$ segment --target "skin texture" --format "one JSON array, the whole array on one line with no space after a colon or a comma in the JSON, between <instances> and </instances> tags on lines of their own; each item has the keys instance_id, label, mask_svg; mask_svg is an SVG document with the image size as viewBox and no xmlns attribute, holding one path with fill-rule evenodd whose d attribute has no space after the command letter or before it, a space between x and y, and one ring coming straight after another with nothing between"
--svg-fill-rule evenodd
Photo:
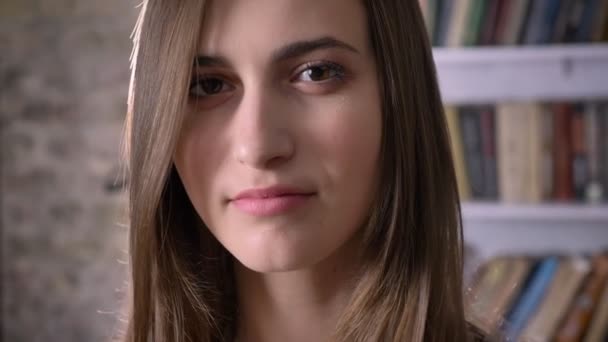
<instances>
[{"instance_id":1,"label":"skin texture","mask_svg":"<svg viewBox=\"0 0 608 342\"><path fill-rule=\"evenodd\" d=\"M194 207L212 233L234 257L239 305L238 339L242 341L322 341L328 339L340 311L346 303L352 287L350 281L357 271L359 233L368 216L378 183L381 131L381 109L375 64L369 44L364 7L354 0L224 0L210 2L205 17L199 48L199 66L194 68L189 107L174 159L176 168ZM233 200L241 191L285 184L308 193L299 205L272 215L256 216L241 210ZM300 42L316 42L316 48L284 50L286 46Z\"/></svg>"}]
</instances>

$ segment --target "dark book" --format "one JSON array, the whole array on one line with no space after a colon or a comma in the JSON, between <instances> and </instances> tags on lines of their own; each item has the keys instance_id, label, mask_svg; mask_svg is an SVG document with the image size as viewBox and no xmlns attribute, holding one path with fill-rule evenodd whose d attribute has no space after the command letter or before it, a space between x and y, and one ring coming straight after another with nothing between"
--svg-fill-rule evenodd
<instances>
[{"instance_id":1,"label":"dark book","mask_svg":"<svg viewBox=\"0 0 608 342\"><path fill-rule=\"evenodd\" d=\"M460 121L467 174L471 190L471 194L473 198L480 198L484 197L485 191L482 144L480 121L480 116L477 108L473 106L464 106L460 108Z\"/></svg>"},{"instance_id":2,"label":"dark book","mask_svg":"<svg viewBox=\"0 0 608 342\"><path fill-rule=\"evenodd\" d=\"M484 182L484 198L489 199L497 199L498 195L497 167L496 150L495 114L493 106L484 106L480 108L479 116L480 120L481 136L483 162Z\"/></svg>"},{"instance_id":3,"label":"dark book","mask_svg":"<svg viewBox=\"0 0 608 342\"><path fill-rule=\"evenodd\" d=\"M580 27L583 14L585 7L585 0L571 0L573 3L569 10L569 15L567 19L565 28L562 36L558 38L558 42L563 43L576 42L578 29Z\"/></svg>"},{"instance_id":4,"label":"dark book","mask_svg":"<svg viewBox=\"0 0 608 342\"><path fill-rule=\"evenodd\" d=\"M591 41L595 42L599 42L602 40L602 36L605 26L608 30L608 0L599 0L598 8L593 18L592 31L591 33L592 35Z\"/></svg>"},{"instance_id":5,"label":"dark book","mask_svg":"<svg viewBox=\"0 0 608 342\"><path fill-rule=\"evenodd\" d=\"M554 163L554 199L562 201L566 201L571 200L574 196L573 190L572 175L571 129L570 128L572 108L571 104L567 103L552 104L554 115L553 122L554 126L553 143L554 153L553 157Z\"/></svg>"},{"instance_id":6,"label":"dark book","mask_svg":"<svg viewBox=\"0 0 608 342\"><path fill-rule=\"evenodd\" d=\"M577 31L575 41L578 42L590 42L592 39L594 19L595 18L601 4L599 0L587 0L585 4L583 12L581 16L581 20Z\"/></svg>"},{"instance_id":7,"label":"dark book","mask_svg":"<svg viewBox=\"0 0 608 342\"><path fill-rule=\"evenodd\" d=\"M586 190L589 180L588 148L586 142L585 121L585 115L584 108L582 103L573 104L573 110L571 118L571 131L572 153L572 172L574 193L577 200L584 201Z\"/></svg>"},{"instance_id":8,"label":"dark book","mask_svg":"<svg viewBox=\"0 0 608 342\"><path fill-rule=\"evenodd\" d=\"M481 30L481 26L485 9L486 4L487 6L487 0L472 0L467 17L465 25L464 39L463 40L465 46L470 46L478 44Z\"/></svg>"},{"instance_id":9,"label":"dark book","mask_svg":"<svg viewBox=\"0 0 608 342\"><path fill-rule=\"evenodd\" d=\"M536 45L546 43L549 41L546 33L549 29L547 24L554 17L554 13L558 13L559 0L534 0L532 4L529 20L528 20L523 38L523 44L530 45Z\"/></svg>"},{"instance_id":10,"label":"dark book","mask_svg":"<svg viewBox=\"0 0 608 342\"><path fill-rule=\"evenodd\" d=\"M447 46L448 32L453 15L453 8L454 0L442 0L437 2L437 18L435 23L436 27L434 31L433 41L435 46Z\"/></svg>"},{"instance_id":11,"label":"dark book","mask_svg":"<svg viewBox=\"0 0 608 342\"><path fill-rule=\"evenodd\" d=\"M599 112L598 119L599 130L598 139L598 176L601 187L601 191L604 200L608 201L608 103L599 103L598 112Z\"/></svg>"},{"instance_id":12,"label":"dark book","mask_svg":"<svg viewBox=\"0 0 608 342\"><path fill-rule=\"evenodd\" d=\"M571 0L565 0L561 1L559 9L551 37L551 42L556 43L560 43L563 41L568 23L572 14L572 9L575 4L578 0L575 1Z\"/></svg>"},{"instance_id":13,"label":"dark book","mask_svg":"<svg viewBox=\"0 0 608 342\"><path fill-rule=\"evenodd\" d=\"M551 0L542 18L542 23L538 39L537 44L546 44L552 42L552 36L558 17L561 5L561 3L569 0Z\"/></svg>"},{"instance_id":14,"label":"dark book","mask_svg":"<svg viewBox=\"0 0 608 342\"><path fill-rule=\"evenodd\" d=\"M482 16L483 20L481 24L478 45L490 45L495 44L495 38L496 30L498 23L499 15L502 11L502 7L505 1L501 0L488 0L488 3L486 5L485 10Z\"/></svg>"}]
</instances>

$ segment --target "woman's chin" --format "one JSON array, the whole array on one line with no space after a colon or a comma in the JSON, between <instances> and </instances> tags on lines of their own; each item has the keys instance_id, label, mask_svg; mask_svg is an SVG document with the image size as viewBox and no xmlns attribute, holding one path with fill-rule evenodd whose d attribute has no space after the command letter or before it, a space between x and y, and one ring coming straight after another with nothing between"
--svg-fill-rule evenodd
<instances>
[{"instance_id":1,"label":"woman's chin","mask_svg":"<svg viewBox=\"0 0 608 342\"><path fill-rule=\"evenodd\" d=\"M232 254L242 265L251 270L262 273L283 272L287 272L310 267L318 262L322 259L324 254L320 248L319 244L310 243L311 241L310 237L296 236L300 234L275 234L267 232L265 234L241 240L242 244L229 249Z\"/></svg>"}]
</instances>

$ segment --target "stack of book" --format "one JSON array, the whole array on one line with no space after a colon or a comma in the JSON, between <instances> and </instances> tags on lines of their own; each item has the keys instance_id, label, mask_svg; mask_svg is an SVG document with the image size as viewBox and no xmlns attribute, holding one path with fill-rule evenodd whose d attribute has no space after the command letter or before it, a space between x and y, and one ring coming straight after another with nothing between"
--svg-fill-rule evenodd
<instances>
[{"instance_id":1,"label":"stack of book","mask_svg":"<svg viewBox=\"0 0 608 342\"><path fill-rule=\"evenodd\" d=\"M608 1L604 0L419 0L431 41L436 46L448 46L503 45L577 43L608 41Z\"/></svg>"},{"instance_id":2,"label":"stack of book","mask_svg":"<svg viewBox=\"0 0 608 342\"><path fill-rule=\"evenodd\" d=\"M535 203L556 201L598 203L608 200L608 102L581 103L505 103L494 105L446 106L445 111L449 128L454 161L461 200L497 200L505 202Z\"/></svg>"},{"instance_id":3,"label":"stack of book","mask_svg":"<svg viewBox=\"0 0 608 342\"><path fill-rule=\"evenodd\" d=\"M608 253L605 252L590 256L500 256L492 259L480 268L466 292L466 298L469 309L469 320L497 340L520 341L571 341L598 342L608 340Z\"/></svg>"}]
</instances>

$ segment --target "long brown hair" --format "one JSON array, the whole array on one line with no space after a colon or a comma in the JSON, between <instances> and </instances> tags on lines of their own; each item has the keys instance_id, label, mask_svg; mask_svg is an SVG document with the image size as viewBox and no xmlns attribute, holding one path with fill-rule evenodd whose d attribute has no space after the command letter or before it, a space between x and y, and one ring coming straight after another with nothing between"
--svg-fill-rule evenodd
<instances>
[{"instance_id":1,"label":"long brown hair","mask_svg":"<svg viewBox=\"0 0 608 342\"><path fill-rule=\"evenodd\" d=\"M380 185L368 224L363 228L365 236L363 274L336 330L334 341L466 341L467 334L462 291L462 238L460 208L447 131L431 50L418 2L414 0L365 0L371 44L374 50L382 99L383 120ZM126 340L130 342L165 341L230 341L234 334L236 305L231 257L210 233L192 207L172 163L173 154L186 110L188 84L205 10L205 0L145 0L136 28L126 132L129 177L130 259L132 272L130 314Z\"/></svg>"}]
</instances>

